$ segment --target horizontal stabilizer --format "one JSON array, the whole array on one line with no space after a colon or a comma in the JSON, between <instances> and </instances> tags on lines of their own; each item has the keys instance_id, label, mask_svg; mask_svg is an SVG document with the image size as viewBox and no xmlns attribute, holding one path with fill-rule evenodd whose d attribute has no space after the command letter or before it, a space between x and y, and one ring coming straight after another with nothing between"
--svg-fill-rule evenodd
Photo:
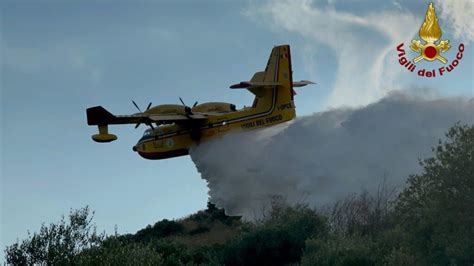
<instances>
[{"instance_id":1,"label":"horizontal stabilizer","mask_svg":"<svg viewBox=\"0 0 474 266\"><path fill-rule=\"evenodd\" d=\"M316 84L314 82L306 80L300 80L302 81L293 82L293 87L301 87L312 84Z\"/></svg>"},{"instance_id":2,"label":"horizontal stabilizer","mask_svg":"<svg viewBox=\"0 0 474 266\"><path fill-rule=\"evenodd\" d=\"M235 89L240 89L244 88L247 89L249 88L266 87L280 86L283 84L279 83L261 82L243 81L242 82L235 84L231 85L230 88ZM312 84L316 84L314 82L306 80L302 80L300 81L294 82L292 83L293 87L301 87Z\"/></svg>"},{"instance_id":3,"label":"horizontal stabilizer","mask_svg":"<svg viewBox=\"0 0 474 266\"><path fill-rule=\"evenodd\" d=\"M235 84L231 85L230 88L235 89L247 88L252 87L264 87L268 86L269 87L278 86L282 85L279 83L261 82L243 81L242 82Z\"/></svg>"}]
</instances>

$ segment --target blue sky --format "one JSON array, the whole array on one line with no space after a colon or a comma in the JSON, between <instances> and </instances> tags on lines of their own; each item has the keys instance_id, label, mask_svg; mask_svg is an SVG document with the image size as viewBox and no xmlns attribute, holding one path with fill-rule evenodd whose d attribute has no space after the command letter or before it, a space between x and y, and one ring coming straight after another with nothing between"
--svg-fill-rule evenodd
<instances>
[{"instance_id":1,"label":"blue sky","mask_svg":"<svg viewBox=\"0 0 474 266\"><path fill-rule=\"evenodd\" d=\"M296 101L298 115L305 115L343 105L356 106L373 102L392 89L431 88L442 96L473 97L473 27L468 25L472 16L472 2L464 1L435 2L444 38L450 38L453 48L444 56L453 60L457 45L462 41L466 46L463 58L455 71L444 77L433 79L423 79L405 71L397 62L396 45L404 41L406 50L411 39L416 38L428 1L349 1L207 1L196 2L187 1L118 1L4 1L0 3L1 179L1 228L0 243L2 247L26 236L27 230L36 231L43 222L54 222L71 209L88 205L96 212L95 221L99 229L111 233L116 224L120 233L136 231L163 218L181 218L205 207L208 199L206 185L188 156L160 161L143 160L130 150L146 127L135 130L132 126L111 127L110 131L118 135L119 140L108 144L96 144L89 137L97 130L86 125L85 108L101 104L117 115L136 112L131 100L145 108L148 103L177 103L180 96L188 103L212 101L234 102L239 107L252 104L252 95L243 90L233 91L227 89L229 85L250 78L254 72L263 69L272 46L288 42L292 47L294 78L314 80L318 85L299 89ZM421 63L419 67L438 68L441 63Z\"/></svg>"}]
</instances>

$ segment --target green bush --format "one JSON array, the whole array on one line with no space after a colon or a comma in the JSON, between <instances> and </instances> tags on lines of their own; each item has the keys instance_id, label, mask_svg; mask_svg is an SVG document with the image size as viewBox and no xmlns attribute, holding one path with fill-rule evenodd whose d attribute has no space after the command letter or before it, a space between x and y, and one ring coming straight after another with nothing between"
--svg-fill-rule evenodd
<instances>
[{"instance_id":1,"label":"green bush","mask_svg":"<svg viewBox=\"0 0 474 266\"><path fill-rule=\"evenodd\" d=\"M315 211L303 206L291 207L279 207L276 209L274 207L269 220L265 221L250 232L243 234L226 246L222 256L222 262L227 265L285 265L299 262L305 247L305 243L306 239L327 234L327 227L324 219L318 215Z\"/></svg>"},{"instance_id":2,"label":"green bush","mask_svg":"<svg viewBox=\"0 0 474 266\"><path fill-rule=\"evenodd\" d=\"M5 255L7 264L19 265L48 264L46 265L67 264L71 264L75 263L76 255L86 249L100 246L105 236L104 234L97 234L95 225L92 224L93 213L91 214L89 207L76 210L71 210L67 222L63 216L57 224L52 223L48 226L42 225L38 233L32 235L28 232L28 238L23 240L21 244L17 242L5 249Z\"/></svg>"},{"instance_id":3,"label":"green bush","mask_svg":"<svg viewBox=\"0 0 474 266\"><path fill-rule=\"evenodd\" d=\"M76 256L75 262L79 265L162 265L164 262L160 254L156 252L152 245L148 244L130 243L126 243L119 241L117 238L113 237L105 241L100 247L96 247L85 250Z\"/></svg>"},{"instance_id":4,"label":"green bush","mask_svg":"<svg viewBox=\"0 0 474 266\"><path fill-rule=\"evenodd\" d=\"M195 248L191 248L168 239L164 239L160 240L156 240L149 243L150 246L156 254L159 254L164 265L206 265L217 264L212 262L218 260L216 259L218 252L222 247L218 245L214 246L204 246Z\"/></svg>"},{"instance_id":5,"label":"green bush","mask_svg":"<svg viewBox=\"0 0 474 266\"><path fill-rule=\"evenodd\" d=\"M328 218L331 231L336 234L351 234L370 235L374 236L386 229L390 228L393 224L393 203L397 195L395 189L386 187L385 178L375 193L368 193L366 190L359 194L353 194L346 197L345 199L338 201L324 211L325 214Z\"/></svg>"},{"instance_id":6,"label":"green bush","mask_svg":"<svg viewBox=\"0 0 474 266\"><path fill-rule=\"evenodd\" d=\"M242 220L240 216L229 216L226 214L224 209L221 209L217 208L215 204L208 202L207 205L207 209L203 211L199 211L195 214L190 215L189 218L190 219L197 222L203 226L207 226L211 224L216 221L219 221L226 225L232 225L234 222Z\"/></svg>"},{"instance_id":7,"label":"green bush","mask_svg":"<svg viewBox=\"0 0 474 266\"><path fill-rule=\"evenodd\" d=\"M365 237L354 235L347 236L341 235L332 235L331 237L319 239L311 239L306 242L306 248L305 253L302 259L302 265L377 265L375 256L373 255L374 243L369 237Z\"/></svg>"},{"instance_id":8,"label":"green bush","mask_svg":"<svg viewBox=\"0 0 474 266\"><path fill-rule=\"evenodd\" d=\"M305 253L302 259L303 265L455 265L473 265L474 259L474 127L456 125L447 133L447 141L439 143L438 147L434 148L435 156L421 161L423 173L408 177L407 186L393 202L394 209L386 197L373 197L364 193L359 197L351 196L335 205L328 214L331 231L328 238L315 238L307 241Z\"/></svg>"},{"instance_id":9,"label":"green bush","mask_svg":"<svg viewBox=\"0 0 474 266\"><path fill-rule=\"evenodd\" d=\"M184 229L183 225L177 222L165 219L158 222L153 226L148 225L145 229L140 230L132 237L133 241L144 243L144 242L148 242L152 240L163 238L168 236L175 235L182 233Z\"/></svg>"},{"instance_id":10,"label":"green bush","mask_svg":"<svg viewBox=\"0 0 474 266\"><path fill-rule=\"evenodd\" d=\"M206 226L198 226L198 227L194 229L189 231L189 235L195 235L204 233L209 232L211 228Z\"/></svg>"},{"instance_id":11,"label":"green bush","mask_svg":"<svg viewBox=\"0 0 474 266\"><path fill-rule=\"evenodd\" d=\"M408 187L400 194L396 207L397 222L408 234L406 248L416 251L418 257L426 258L423 263L433 265L445 265L449 264L468 265L474 263L474 126L456 126L451 128L447 135L448 140L434 148L435 156L424 160L420 163L424 169L421 174L410 176L408 180Z\"/></svg>"}]
</instances>

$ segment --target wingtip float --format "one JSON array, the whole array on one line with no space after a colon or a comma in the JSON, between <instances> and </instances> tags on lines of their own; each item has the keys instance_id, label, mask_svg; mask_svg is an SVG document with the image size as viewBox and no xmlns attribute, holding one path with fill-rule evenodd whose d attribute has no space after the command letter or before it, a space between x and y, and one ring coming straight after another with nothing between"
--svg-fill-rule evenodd
<instances>
[{"instance_id":1,"label":"wingtip float","mask_svg":"<svg viewBox=\"0 0 474 266\"><path fill-rule=\"evenodd\" d=\"M100 105L86 109L88 125L94 125L98 126L99 133L92 136L93 140L97 142L110 142L116 140L117 136L108 132L108 126L115 124L134 124L137 128L141 123L149 126L132 150L144 158L149 159L164 159L178 156L187 155L190 147L208 139L237 130L249 130L276 125L291 120L296 116L294 100L294 87L301 87L315 83L307 80L293 82L291 64L290 45L281 45L273 48L264 71L256 72L250 81L245 81L229 86L233 89L247 89L255 95L252 106L239 109L233 104L220 102L211 102L199 104L196 101L192 107L186 105L180 97L181 104L167 104L154 106L150 103L145 111L141 111L137 104L132 102L140 112L132 115L114 115Z\"/></svg>"}]
</instances>

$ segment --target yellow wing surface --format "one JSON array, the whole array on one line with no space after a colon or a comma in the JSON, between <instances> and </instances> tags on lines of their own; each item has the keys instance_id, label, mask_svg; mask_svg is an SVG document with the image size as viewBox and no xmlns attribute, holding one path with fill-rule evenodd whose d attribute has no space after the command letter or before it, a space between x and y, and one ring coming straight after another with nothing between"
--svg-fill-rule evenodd
<instances>
[{"instance_id":1,"label":"yellow wing surface","mask_svg":"<svg viewBox=\"0 0 474 266\"><path fill-rule=\"evenodd\" d=\"M100 142L109 142L117 139L117 136L108 133L108 125L115 124L136 124L137 126L141 123L152 126L152 123L159 124L170 124L172 123L193 125L205 122L207 119L207 115L189 113L191 114L152 114L144 112L131 115L114 115L101 106L96 106L86 109L87 117L87 121L88 125L97 125L99 129L99 133L92 136L93 140Z\"/></svg>"},{"instance_id":2,"label":"yellow wing surface","mask_svg":"<svg viewBox=\"0 0 474 266\"><path fill-rule=\"evenodd\" d=\"M191 120L200 121L207 120L207 116L200 114L159 114L139 113L131 115L114 115L109 112L101 106L95 106L87 109L87 117L88 125L95 125L124 124L137 124L141 123L145 124L154 123L158 124L181 123L186 123L185 121L191 122Z\"/></svg>"}]
</instances>

